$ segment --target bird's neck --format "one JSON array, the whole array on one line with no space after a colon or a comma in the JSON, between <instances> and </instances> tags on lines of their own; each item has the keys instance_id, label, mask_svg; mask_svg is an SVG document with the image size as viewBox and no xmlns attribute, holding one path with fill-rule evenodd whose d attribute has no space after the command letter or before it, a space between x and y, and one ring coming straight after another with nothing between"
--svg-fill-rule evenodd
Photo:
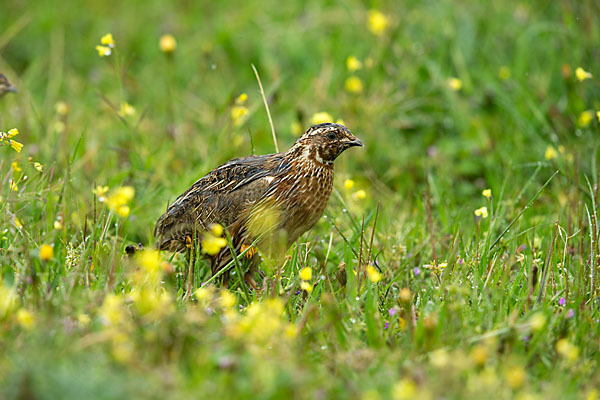
<instances>
[{"instance_id":1,"label":"bird's neck","mask_svg":"<svg viewBox=\"0 0 600 400\"><path fill-rule=\"evenodd\" d=\"M286 157L291 163L292 161L296 164L301 168L329 168L333 169L333 161L328 160L324 160L322 156L321 156L317 147L309 146L295 146L286 153Z\"/></svg>"}]
</instances>

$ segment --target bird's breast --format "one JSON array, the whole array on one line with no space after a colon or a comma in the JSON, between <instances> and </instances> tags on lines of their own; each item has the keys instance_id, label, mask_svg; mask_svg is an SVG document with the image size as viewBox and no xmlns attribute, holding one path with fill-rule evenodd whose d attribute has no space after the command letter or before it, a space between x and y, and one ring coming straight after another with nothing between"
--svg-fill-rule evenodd
<instances>
[{"instance_id":1,"label":"bird's breast","mask_svg":"<svg viewBox=\"0 0 600 400\"><path fill-rule=\"evenodd\" d=\"M282 180L276 203L280 204L284 210L285 220L282 224L287 234L288 244L292 243L301 235L313 226L321 217L325 209L332 190L334 173L331 166L314 163L300 165L293 173L289 174Z\"/></svg>"}]
</instances>

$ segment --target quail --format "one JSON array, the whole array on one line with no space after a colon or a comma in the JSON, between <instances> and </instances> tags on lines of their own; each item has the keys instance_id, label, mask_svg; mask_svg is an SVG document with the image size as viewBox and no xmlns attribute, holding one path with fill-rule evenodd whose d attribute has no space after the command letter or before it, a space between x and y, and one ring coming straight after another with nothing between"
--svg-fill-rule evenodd
<instances>
[{"instance_id":1,"label":"quail","mask_svg":"<svg viewBox=\"0 0 600 400\"><path fill-rule=\"evenodd\" d=\"M364 145L344 125L332 123L323 123L310 127L287 152L245 157L231 160L219 166L198 180L174 201L157 221L154 232L158 249L176 252L186 252L190 250L190 238L199 237L209 230L212 224L219 223L229 231L233 248L238 252L254 243L262 253L272 256L284 252L305 232L315 225L322 215L332 191L334 174L334 160L349 147ZM214 255L208 257L213 275L232 261L231 250L226 246Z\"/></svg>"},{"instance_id":2,"label":"quail","mask_svg":"<svg viewBox=\"0 0 600 400\"><path fill-rule=\"evenodd\" d=\"M16 93L17 91L16 87L12 85L4 75L0 73L0 98L4 96L6 93L11 92Z\"/></svg>"}]
</instances>

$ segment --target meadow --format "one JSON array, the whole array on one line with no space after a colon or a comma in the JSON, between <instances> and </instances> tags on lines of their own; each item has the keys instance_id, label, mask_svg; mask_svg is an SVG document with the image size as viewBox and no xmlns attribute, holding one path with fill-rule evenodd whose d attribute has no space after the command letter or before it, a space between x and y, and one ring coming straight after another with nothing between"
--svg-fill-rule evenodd
<instances>
[{"instance_id":1,"label":"meadow","mask_svg":"<svg viewBox=\"0 0 600 400\"><path fill-rule=\"evenodd\" d=\"M20 91L0 97L0 380L1 399L234 398L279 399L600 399L600 236L598 198L600 127L600 5L596 0L528 1L256 1L33 1L3 0L0 9L0 70ZM286 150L313 122L342 121L366 146L346 151L336 162L335 187L322 220L288 250L285 260L261 263L258 291L233 274L229 290L215 284L206 261L196 263L194 282L185 282L186 257L153 250L153 224L175 198L206 172L234 157L275 152L271 129L253 66L260 75L280 150ZM128 245L144 248L131 259L124 251Z\"/></svg>"}]
</instances>

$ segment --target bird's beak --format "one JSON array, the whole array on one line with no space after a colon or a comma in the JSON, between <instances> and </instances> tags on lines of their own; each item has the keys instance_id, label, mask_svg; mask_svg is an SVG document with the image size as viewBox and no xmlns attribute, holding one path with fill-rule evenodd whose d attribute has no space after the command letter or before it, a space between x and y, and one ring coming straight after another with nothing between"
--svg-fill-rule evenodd
<instances>
[{"instance_id":1,"label":"bird's beak","mask_svg":"<svg viewBox=\"0 0 600 400\"><path fill-rule=\"evenodd\" d=\"M362 147L363 145L362 141L354 136L350 136L345 142L348 148L349 147L353 147L355 146Z\"/></svg>"},{"instance_id":2,"label":"bird's beak","mask_svg":"<svg viewBox=\"0 0 600 400\"><path fill-rule=\"evenodd\" d=\"M7 92L10 92L17 93L18 91L16 87L10 84L9 85L6 89Z\"/></svg>"}]
</instances>

